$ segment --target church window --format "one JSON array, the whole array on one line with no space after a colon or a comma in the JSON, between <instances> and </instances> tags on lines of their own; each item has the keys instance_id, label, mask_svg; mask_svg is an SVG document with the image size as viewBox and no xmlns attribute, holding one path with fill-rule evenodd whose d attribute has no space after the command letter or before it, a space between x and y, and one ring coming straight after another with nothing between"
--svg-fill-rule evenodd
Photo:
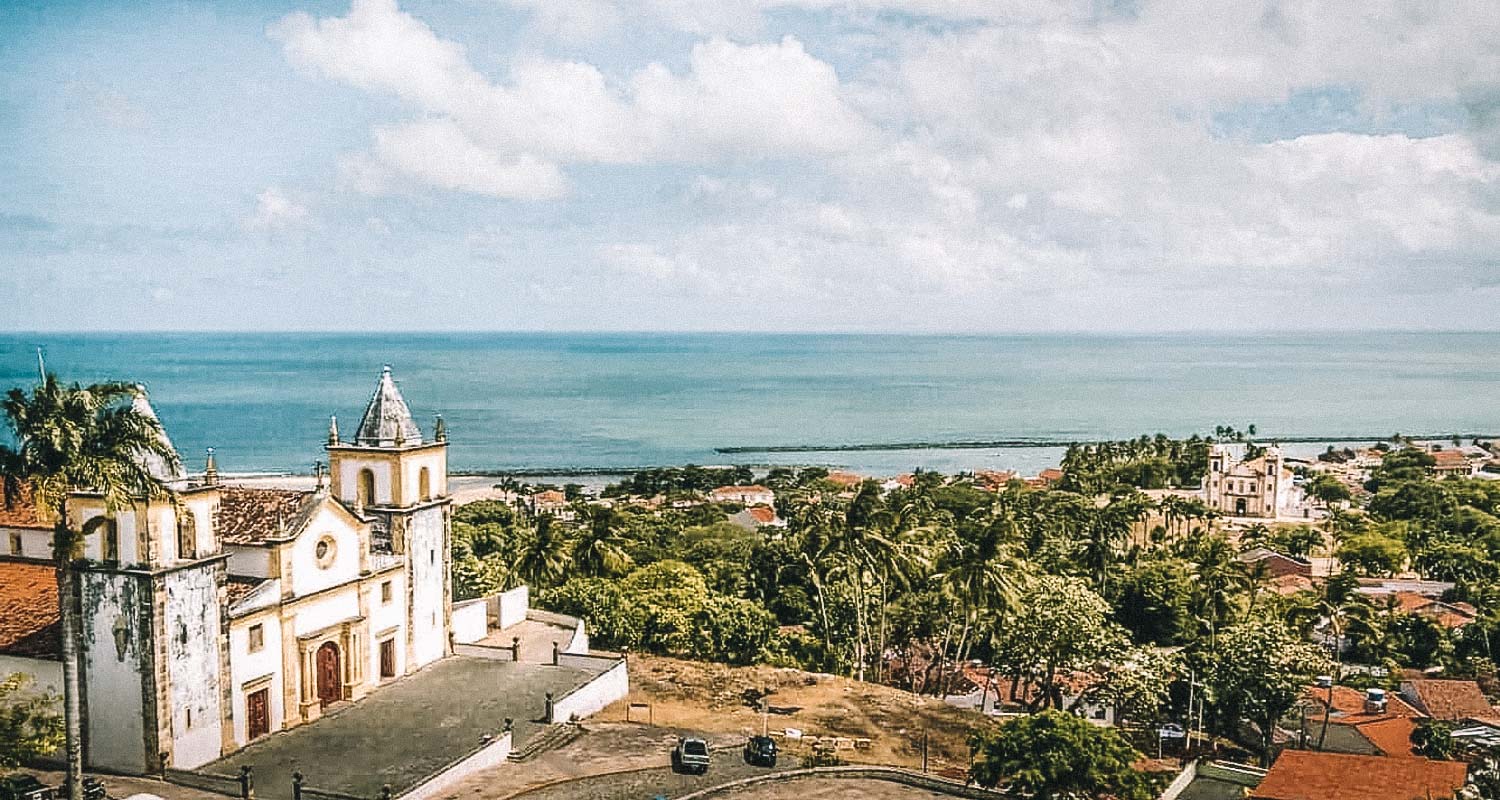
<instances>
[{"instance_id":1,"label":"church window","mask_svg":"<svg viewBox=\"0 0 1500 800\"><path fill-rule=\"evenodd\" d=\"M192 511L184 510L178 521L178 559L191 559L196 557L196 521Z\"/></svg>"},{"instance_id":2,"label":"church window","mask_svg":"<svg viewBox=\"0 0 1500 800\"><path fill-rule=\"evenodd\" d=\"M419 472L418 481L420 499L425 502L431 500L430 473L428 467L422 467Z\"/></svg>"},{"instance_id":3,"label":"church window","mask_svg":"<svg viewBox=\"0 0 1500 800\"><path fill-rule=\"evenodd\" d=\"M84 540L98 532L100 539L101 560L113 562L119 560L119 544L117 527L114 520L103 516L97 516L85 523L82 530Z\"/></svg>"},{"instance_id":4,"label":"church window","mask_svg":"<svg viewBox=\"0 0 1500 800\"><path fill-rule=\"evenodd\" d=\"M264 648L264 632L263 625L259 624L254 624L248 630L248 651L252 653L259 652Z\"/></svg>"},{"instance_id":5,"label":"church window","mask_svg":"<svg viewBox=\"0 0 1500 800\"><path fill-rule=\"evenodd\" d=\"M18 556L22 555L22 535L13 531L10 535L10 551L11 555Z\"/></svg>"},{"instance_id":6,"label":"church window","mask_svg":"<svg viewBox=\"0 0 1500 800\"><path fill-rule=\"evenodd\" d=\"M359 472L357 492L358 502L361 505L370 505L374 503L375 487L375 481L373 472L368 469L364 469Z\"/></svg>"},{"instance_id":7,"label":"church window","mask_svg":"<svg viewBox=\"0 0 1500 800\"><path fill-rule=\"evenodd\" d=\"M392 583L390 580L382 582L380 591L382 604L391 602L393 594Z\"/></svg>"},{"instance_id":8,"label":"church window","mask_svg":"<svg viewBox=\"0 0 1500 800\"><path fill-rule=\"evenodd\" d=\"M336 541L330 536L324 536L315 544L314 551L315 558L320 568L326 568L332 564L336 554Z\"/></svg>"}]
</instances>

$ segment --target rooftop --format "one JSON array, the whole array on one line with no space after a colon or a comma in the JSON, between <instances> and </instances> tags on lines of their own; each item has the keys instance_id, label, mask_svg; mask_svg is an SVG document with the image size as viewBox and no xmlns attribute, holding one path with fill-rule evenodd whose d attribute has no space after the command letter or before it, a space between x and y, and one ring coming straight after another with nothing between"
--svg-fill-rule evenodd
<instances>
[{"instance_id":1,"label":"rooftop","mask_svg":"<svg viewBox=\"0 0 1500 800\"><path fill-rule=\"evenodd\" d=\"M1265 778L1249 795L1254 800L1439 800L1453 798L1466 779L1466 764L1457 762L1293 750L1285 750L1269 770Z\"/></svg>"},{"instance_id":2,"label":"rooftop","mask_svg":"<svg viewBox=\"0 0 1500 800\"><path fill-rule=\"evenodd\" d=\"M421 434L404 399L392 378L390 366L385 366L379 381L357 430L355 443L362 446L383 447L395 447L419 445L423 443Z\"/></svg>"},{"instance_id":3,"label":"rooftop","mask_svg":"<svg viewBox=\"0 0 1500 800\"><path fill-rule=\"evenodd\" d=\"M1474 680L1449 680L1427 679L1424 680L1404 681L1401 686L1402 694L1413 700L1412 704L1433 718L1443 720L1459 720L1471 718L1496 717L1496 712L1484 695Z\"/></svg>"},{"instance_id":4,"label":"rooftop","mask_svg":"<svg viewBox=\"0 0 1500 800\"><path fill-rule=\"evenodd\" d=\"M233 487L226 486L221 489L219 506L215 519L215 528L224 544L252 545L293 535L312 507L316 493L283 489Z\"/></svg>"},{"instance_id":5,"label":"rooftop","mask_svg":"<svg viewBox=\"0 0 1500 800\"><path fill-rule=\"evenodd\" d=\"M60 651L60 629L56 575L52 565L43 563L0 560L0 654L22 657L58 660Z\"/></svg>"},{"instance_id":6,"label":"rooftop","mask_svg":"<svg viewBox=\"0 0 1500 800\"><path fill-rule=\"evenodd\" d=\"M4 501L0 498L0 528L50 529L50 526L41 520L27 490L23 487L19 497L14 498L8 508Z\"/></svg>"},{"instance_id":7,"label":"rooftop","mask_svg":"<svg viewBox=\"0 0 1500 800\"><path fill-rule=\"evenodd\" d=\"M1333 686L1332 707L1334 714L1350 716L1365 714L1365 703L1366 695L1364 691L1347 686ZM1417 718L1425 715L1389 691L1386 695L1386 715ZM1321 709L1327 704L1329 690L1315 685L1304 686L1304 698Z\"/></svg>"}]
</instances>

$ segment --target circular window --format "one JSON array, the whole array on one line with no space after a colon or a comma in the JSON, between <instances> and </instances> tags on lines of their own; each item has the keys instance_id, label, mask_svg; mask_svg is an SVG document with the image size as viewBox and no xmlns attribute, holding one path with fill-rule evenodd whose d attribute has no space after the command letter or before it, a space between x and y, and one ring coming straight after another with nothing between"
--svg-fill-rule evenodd
<instances>
[{"instance_id":1,"label":"circular window","mask_svg":"<svg viewBox=\"0 0 1500 800\"><path fill-rule=\"evenodd\" d=\"M320 567L326 568L333 562L336 551L336 542L331 536L324 536L315 544L315 557Z\"/></svg>"}]
</instances>

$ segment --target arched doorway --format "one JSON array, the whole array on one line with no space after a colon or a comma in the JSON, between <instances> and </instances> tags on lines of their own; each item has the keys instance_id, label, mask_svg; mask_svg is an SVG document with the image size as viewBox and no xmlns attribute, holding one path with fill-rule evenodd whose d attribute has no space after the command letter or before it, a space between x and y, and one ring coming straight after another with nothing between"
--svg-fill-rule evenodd
<instances>
[{"instance_id":1,"label":"arched doorway","mask_svg":"<svg viewBox=\"0 0 1500 800\"><path fill-rule=\"evenodd\" d=\"M338 646L333 642L326 642L317 649L316 656L316 678L317 696L323 708L342 699L341 658Z\"/></svg>"}]
</instances>

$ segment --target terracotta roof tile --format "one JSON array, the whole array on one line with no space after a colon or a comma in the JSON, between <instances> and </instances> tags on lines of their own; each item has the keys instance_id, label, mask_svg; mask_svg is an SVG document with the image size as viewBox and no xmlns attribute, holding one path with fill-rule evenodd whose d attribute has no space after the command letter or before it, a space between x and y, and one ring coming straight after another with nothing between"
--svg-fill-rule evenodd
<instances>
[{"instance_id":1,"label":"terracotta roof tile","mask_svg":"<svg viewBox=\"0 0 1500 800\"><path fill-rule=\"evenodd\" d=\"M50 526L40 520L35 507L31 502L30 493L23 488L20 496L7 508L2 498L0 498L0 528L50 529Z\"/></svg>"},{"instance_id":2,"label":"terracotta roof tile","mask_svg":"<svg viewBox=\"0 0 1500 800\"><path fill-rule=\"evenodd\" d=\"M255 589L264 583L266 579L248 576L228 576L226 583L227 598L226 602L230 607L249 594Z\"/></svg>"},{"instance_id":3,"label":"terracotta roof tile","mask_svg":"<svg viewBox=\"0 0 1500 800\"><path fill-rule=\"evenodd\" d=\"M1416 726L1411 718L1386 714L1388 715L1362 715L1340 721L1353 727L1383 754L1394 757L1416 757L1410 737Z\"/></svg>"},{"instance_id":4,"label":"terracotta roof tile","mask_svg":"<svg viewBox=\"0 0 1500 800\"><path fill-rule=\"evenodd\" d=\"M1365 692L1348 686L1334 686L1333 692L1332 710L1337 714L1351 716L1365 714ZM1389 692L1386 695L1386 715L1419 718L1424 715L1401 698ZM1328 690L1314 685L1304 687L1304 697L1321 709L1327 704Z\"/></svg>"},{"instance_id":5,"label":"terracotta roof tile","mask_svg":"<svg viewBox=\"0 0 1500 800\"><path fill-rule=\"evenodd\" d=\"M0 652L7 655L55 660L59 659L60 631L56 574L52 565L12 561L0 561Z\"/></svg>"},{"instance_id":6,"label":"terracotta roof tile","mask_svg":"<svg viewBox=\"0 0 1500 800\"><path fill-rule=\"evenodd\" d=\"M1249 796L1255 800L1441 800L1454 797L1466 778L1466 765L1459 762L1380 756L1370 756L1294 750L1285 750L1278 758L1259 785Z\"/></svg>"},{"instance_id":7,"label":"terracotta roof tile","mask_svg":"<svg viewBox=\"0 0 1500 800\"><path fill-rule=\"evenodd\" d=\"M284 529L289 534L294 533L314 494L310 492L280 489L225 487L221 489L219 505L215 520L215 527L223 543L243 545L261 544L269 540L282 538Z\"/></svg>"},{"instance_id":8,"label":"terracotta roof tile","mask_svg":"<svg viewBox=\"0 0 1500 800\"><path fill-rule=\"evenodd\" d=\"M776 513L773 507L766 506L755 506L747 509L753 519L762 524L772 524L776 519Z\"/></svg>"},{"instance_id":9,"label":"terracotta roof tile","mask_svg":"<svg viewBox=\"0 0 1500 800\"><path fill-rule=\"evenodd\" d=\"M1475 681L1427 679L1403 682L1402 693L1415 695L1415 705L1434 718L1441 720L1460 720L1472 717L1495 716L1495 711Z\"/></svg>"}]
</instances>

